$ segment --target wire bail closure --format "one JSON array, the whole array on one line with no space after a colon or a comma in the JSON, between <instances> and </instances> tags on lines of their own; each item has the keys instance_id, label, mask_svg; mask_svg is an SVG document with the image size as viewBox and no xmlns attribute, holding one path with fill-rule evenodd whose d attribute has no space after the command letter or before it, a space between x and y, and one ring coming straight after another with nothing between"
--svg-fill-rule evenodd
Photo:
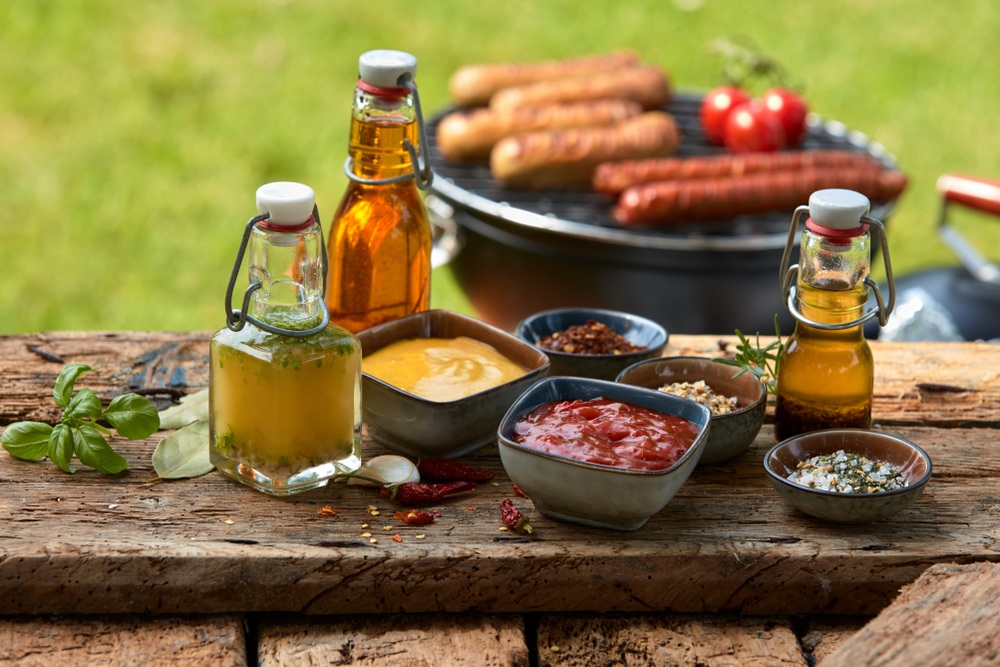
<instances>
[{"instance_id":1,"label":"wire bail closure","mask_svg":"<svg viewBox=\"0 0 1000 667\"><path fill-rule=\"evenodd\" d=\"M399 176L375 179L362 177L354 173L353 166L353 159L349 156L345 159L344 169L347 176L350 180L367 185L384 185L402 182L414 178L418 188L425 191L430 189L433 179L433 173L426 158L426 153L421 154L409 139L404 139L403 144L410 156L413 171ZM413 96L421 148L428 145L426 129L417 87L409 74L402 74L398 81L399 87L408 89Z\"/></svg>"},{"instance_id":2,"label":"wire bail closure","mask_svg":"<svg viewBox=\"0 0 1000 667\"><path fill-rule=\"evenodd\" d=\"M781 282L782 294L786 297L787 307L796 320L811 327L823 330L841 330L861 325L877 316L880 326L885 326L894 307L896 296L885 228L882 222L869 216L861 216L860 222L878 230L879 239L889 292L888 304L884 300L878 284L866 275L863 283L872 290L876 301L876 307L870 309L857 319L844 323L831 324L814 321L801 314L796 305L796 284L799 273L799 264L789 265L791 255L801 218L809 212L809 205L800 205L793 214L787 241L784 249L779 276Z\"/></svg>"},{"instance_id":3,"label":"wire bail closure","mask_svg":"<svg viewBox=\"0 0 1000 667\"><path fill-rule=\"evenodd\" d=\"M246 225L226 290L226 324L228 329L235 332L242 330L248 322L269 333L300 338L311 336L321 332L328 326L330 319L329 310L324 300L319 301L322 314L321 324L306 330L292 330L270 325L248 314L249 303L253 293L262 288L262 283L258 280L251 281L244 293L241 310L232 310L232 299L236 282L249 241L250 235L257 224L270 218L270 213L263 213L251 218ZM325 296L326 289L328 266L325 253L321 253L320 258L323 276L323 293ZM313 219L318 223L319 219L318 208L314 204ZM320 247L325 248L322 230L320 226Z\"/></svg>"}]
</instances>

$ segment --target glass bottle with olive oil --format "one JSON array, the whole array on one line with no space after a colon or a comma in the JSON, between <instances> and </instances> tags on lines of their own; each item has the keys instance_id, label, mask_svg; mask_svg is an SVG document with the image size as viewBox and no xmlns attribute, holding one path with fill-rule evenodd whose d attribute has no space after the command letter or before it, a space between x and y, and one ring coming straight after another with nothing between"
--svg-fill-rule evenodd
<instances>
[{"instance_id":1,"label":"glass bottle with olive oil","mask_svg":"<svg viewBox=\"0 0 1000 667\"><path fill-rule=\"evenodd\" d=\"M874 377L874 358L863 332L863 323L877 315L884 326L893 307L895 295L884 228L878 220L868 217L869 201L863 195L849 190L830 189L812 193L808 207L800 207L793 219L782 264L783 289L791 312L797 321L793 333L785 343L778 365L775 435L779 441L804 432L832 428L870 428ZM869 277L871 246L870 228L879 230L890 293L889 304L885 306L877 286ZM789 268L788 263L800 216L808 211L809 216L801 236L799 264ZM870 288L874 290L878 307L865 312Z\"/></svg>"},{"instance_id":2,"label":"glass bottle with olive oil","mask_svg":"<svg viewBox=\"0 0 1000 667\"><path fill-rule=\"evenodd\" d=\"M330 322L323 298L326 276L326 254L312 188L298 183L281 182L264 185L257 192L258 215L247 224L226 295L227 327L214 334L210 346L210 459L225 474L261 492L282 496L323 486L335 475L356 471L360 466L361 413L360 409L361 349L355 336ZM245 252L250 275L242 310L231 311L232 293Z\"/></svg>"},{"instance_id":3,"label":"glass bottle with olive oil","mask_svg":"<svg viewBox=\"0 0 1000 667\"><path fill-rule=\"evenodd\" d=\"M378 50L364 53L359 60L359 78L354 95L349 136L349 156L344 168L350 180L331 224L327 248L331 269L326 301L333 321L355 333L374 325L429 309L432 235L428 215L418 187L429 187L431 173L428 166L419 164L419 150L425 144L423 122L414 80L417 61L412 55L397 51Z\"/></svg>"}]
</instances>

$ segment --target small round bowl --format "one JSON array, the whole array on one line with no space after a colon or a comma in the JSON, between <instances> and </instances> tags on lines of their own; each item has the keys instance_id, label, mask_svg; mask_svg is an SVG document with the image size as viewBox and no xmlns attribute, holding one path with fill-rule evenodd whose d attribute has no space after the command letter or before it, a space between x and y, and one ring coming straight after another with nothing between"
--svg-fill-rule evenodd
<instances>
[{"instance_id":1,"label":"small round bowl","mask_svg":"<svg viewBox=\"0 0 1000 667\"><path fill-rule=\"evenodd\" d=\"M805 514L834 523L859 524L883 520L908 507L916 501L931 477L932 467L930 458L919 446L901 437L887 433L857 429L832 429L811 432L789 438L774 446L764 458L764 467L772 484L784 500ZM810 488L790 481L786 477L795 471L798 463L814 456L834 453L839 450L856 453L873 460L888 462L900 469L908 485L898 490L868 494L848 494Z\"/></svg>"},{"instance_id":2,"label":"small round bowl","mask_svg":"<svg viewBox=\"0 0 1000 667\"><path fill-rule=\"evenodd\" d=\"M541 350L550 358L550 376L570 376L612 380L625 368L641 360L660 356L668 340L668 333L660 324L641 316L610 310L590 308L560 308L536 313L524 319L517 325L515 332L518 337ZM554 333L561 332L572 326L585 324L591 320L601 322L633 344L646 347L641 351L618 354L579 354L556 351L538 346L541 340Z\"/></svg>"},{"instance_id":3,"label":"small round bowl","mask_svg":"<svg viewBox=\"0 0 1000 667\"><path fill-rule=\"evenodd\" d=\"M375 440L400 453L418 457L454 458L466 454L492 442L500 420L511 405L531 384L547 375L549 364L547 357L536 348L508 333L474 318L446 310L430 310L372 327L357 334L364 357L396 341L419 338L452 338L463 336L488 344L526 370L523 375L506 383L457 400L438 402L409 393L366 373L362 374L362 415L369 432Z\"/></svg>"},{"instance_id":4,"label":"small round bowl","mask_svg":"<svg viewBox=\"0 0 1000 667\"><path fill-rule=\"evenodd\" d=\"M703 452L710 421L710 411L702 405L660 392L601 380L573 377L554 377L537 382L516 401L501 421L497 436L501 461L512 482L527 495L542 514L551 518L594 527L622 530L636 530L666 506L689 477ZM692 445L674 465L664 470L633 470L586 462L537 450L514 441L516 422L540 405L551 402L594 399L602 397L625 402L689 420L701 429Z\"/></svg>"},{"instance_id":5,"label":"small round bowl","mask_svg":"<svg viewBox=\"0 0 1000 667\"><path fill-rule=\"evenodd\" d=\"M724 396L737 398L737 409L727 414L712 416L710 430L705 450L700 460L700 464L712 464L732 458L745 451L755 439L763 424L767 405L767 389L753 374L747 373L734 377L739 369L707 358L693 357L663 357L637 362L619 373L616 382L653 389L679 382L695 382L702 380L716 393Z\"/></svg>"}]
</instances>

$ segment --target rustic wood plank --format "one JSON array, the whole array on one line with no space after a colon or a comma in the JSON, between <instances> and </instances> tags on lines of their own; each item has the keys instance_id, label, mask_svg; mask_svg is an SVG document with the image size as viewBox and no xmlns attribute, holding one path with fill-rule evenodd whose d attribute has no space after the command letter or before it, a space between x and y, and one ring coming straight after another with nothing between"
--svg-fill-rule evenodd
<instances>
[{"instance_id":1,"label":"rustic wood plank","mask_svg":"<svg viewBox=\"0 0 1000 667\"><path fill-rule=\"evenodd\" d=\"M408 616L397 615L385 617L358 617L323 619L298 622L263 621L259 628L258 657L260 667L288 667L330 664L359 667L366 666L388 667L418 665L433 667L437 665L489 667L526 667L528 663L528 649L525 642L524 627L520 617L497 615L430 615Z\"/></svg>"},{"instance_id":2,"label":"rustic wood plank","mask_svg":"<svg viewBox=\"0 0 1000 667\"><path fill-rule=\"evenodd\" d=\"M241 619L234 616L217 617L161 617L153 618L61 617L57 618L29 617L0 618L0 664L24 667L49 667L89 665L101 665L105 667L136 667L165 664L187 667L237 667L247 665L246 647Z\"/></svg>"},{"instance_id":3,"label":"rustic wood plank","mask_svg":"<svg viewBox=\"0 0 1000 667\"><path fill-rule=\"evenodd\" d=\"M213 474L193 480L154 484L150 458L159 436L140 442L114 442L132 469L112 478L87 469L66 476L48 462L28 463L0 455L0 613L150 613L282 611L315 614L468 611L720 611L762 615L818 613L874 615L890 603L901 589L934 563L1000 561L1000 463L994 455L1000 400L983 398L997 395L1000 346L965 344L931 346L932 355L900 343L876 349L879 367L901 391L881 393L882 414L905 415L891 430L922 445L934 459L934 478L918 502L891 521L865 526L826 525L786 507L770 486L759 462L773 442L773 428L767 424L747 453L721 465L700 467L667 508L639 531L624 533L582 528L542 518L520 499L536 530L531 538L500 532L499 502L513 493L493 446L466 457L467 462L498 471L495 485L483 485L472 495L440 505L441 517L431 526L417 530L388 520L396 506L370 489L338 485L283 501L267 497ZM192 334L141 334L0 336L0 372L12 380L0 387L1 419L46 418L52 381L60 366L27 351L27 344L42 344L69 361L83 361L96 367L80 381L106 398L137 386L170 386L193 390L205 386L207 338ZM911 396L916 378L928 377L949 385L974 386L980 404L946 407L964 392L930 391L931 397ZM718 346L714 337L673 338L669 354L714 353ZM912 372L925 356L943 369L940 376ZM952 428L958 418L941 419L948 411L967 414L970 427ZM342 510L335 518L316 515L325 504ZM385 451L366 439L366 457Z\"/></svg>"},{"instance_id":4,"label":"rustic wood plank","mask_svg":"<svg viewBox=\"0 0 1000 667\"><path fill-rule=\"evenodd\" d=\"M755 618L663 615L649 616L589 617L554 615L542 617L537 628L539 667L555 666L568 667L598 665L656 665L665 667L695 665L707 667L803 667L807 664L792 626L786 618Z\"/></svg>"},{"instance_id":5,"label":"rustic wood plank","mask_svg":"<svg viewBox=\"0 0 1000 667\"><path fill-rule=\"evenodd\" d=\"M969 565L941 564L928 569L913 584L906 586L892 604L822 661L821 667L872 665L887 667L918 665L926 667L982 667L1000 664L1000 563L977 563Z\"/></svg>"}]
</instances>

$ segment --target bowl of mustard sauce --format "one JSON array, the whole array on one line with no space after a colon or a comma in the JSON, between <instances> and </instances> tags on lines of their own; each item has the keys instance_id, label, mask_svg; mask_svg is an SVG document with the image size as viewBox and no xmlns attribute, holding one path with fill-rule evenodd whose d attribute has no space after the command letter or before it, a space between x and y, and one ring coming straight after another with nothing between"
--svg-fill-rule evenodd
<instances>
[{"instance_id":1,"label":"bowl of mustard sauce","mask_svg":"<svg viewBox=\"0 0 1000 667\"><path fill-rule=\"evenodd\" d=\"M513 335L477 319L448 310L430 310L385 323L360 332L357 336L362 346L362 406L363 420L372 438L397 452L413 456L451 458L464 455L494 441L497 427L505 412L528 387L549 374L549 359L544 353Z\"/></svg>"}]
</instances>

